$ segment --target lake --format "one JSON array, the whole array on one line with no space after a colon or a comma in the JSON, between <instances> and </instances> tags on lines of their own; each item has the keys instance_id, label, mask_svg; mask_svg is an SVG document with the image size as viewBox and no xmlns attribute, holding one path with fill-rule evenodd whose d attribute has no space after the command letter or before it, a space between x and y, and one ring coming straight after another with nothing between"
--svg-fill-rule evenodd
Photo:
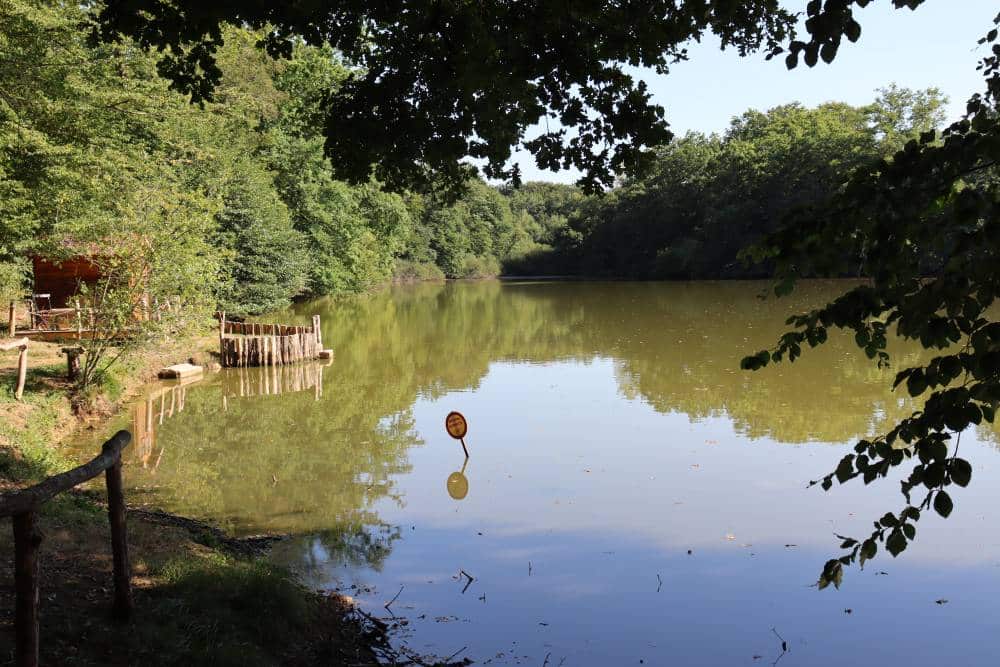
<instances>
[{"instance_id":1,"label":"lake","mask_svg":"<svg viewBox=\"0 0 1000 667\"><path fill-rule=\"evenodd\" d=\"M849 285L835 282L808 282L787 299L758 299L765 283L461 282L399 287L365 297L304 303L266 320L307 324L314 313L322 315L324 344L335 348L335 360L279 369L227 369L184 387L163 383L152 387L112 429L131 423L136 437L125 465L130 500L213 521L234 534L278 532L293 536L275 546L272 557L296 569L310 587L344 592L374 616L401 619L397 640L416 652L507 665L723 665L994 664L1000 620L993 597L1000 589L1000 463L995 432L985 429L964 433L960 447L975 469L971 486L953 492L957 508L947 521L928 511L919 523L917 540L896 560L883 553L863 569L848 569L842 589L819 591L813 586L826 559L840 554L834 533L867 537L873 519L903 507L896 480L835 486L829 493L806 484L832 470L856 438L877 434L916 407L906 395L889 391L893 371L880 371L844 336L796 361L752 373L739 370L740 357L775 342L787 315L821 303ZM454 409L468 418L470 459L444 429L445 416ZM923 358L916 346L892 346L895 367Z\"/></svg>"}]
</instances>

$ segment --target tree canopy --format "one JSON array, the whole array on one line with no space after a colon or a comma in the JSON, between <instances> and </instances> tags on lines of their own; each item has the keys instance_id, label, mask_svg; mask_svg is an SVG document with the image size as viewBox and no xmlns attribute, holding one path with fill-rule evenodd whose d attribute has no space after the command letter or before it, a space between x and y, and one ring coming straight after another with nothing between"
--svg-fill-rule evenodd
<instances>
[{"instance_id":1,"label":"tree canopy","mask_svg":"<svg viewBox=\"0 0 1000 667\"><path fill-rule=\"evenodd\" d=\"M584 172L581 183L588 191L610 185L616 172L635 172L649 162L647 148L670 139L662 108L652 103L645 84L625 72L624 63L664 70L686 55L684 44L712 32L742 54L760 48L777 49L793 32L795 14L781 8L779 0L615 3L593 0L562 5L549 2L342 2L276 3L262 0L234 3L206 3L192 0L164 3L157 0L110 0L97 9L95 33L106 39L126 34L143 46L164 50L159 70L196 100L211 100L222 74L215 57L224 40L224 22L266 31L260 43L273 55L289 57L297 41L330 46L356 67L348 78L326 101L326 142L339 176L358 183L372 175L395 187L428 187L435 176L452 185L463 181L459 160L468 156L485 160L487 176L518 178L517 168L506 167L513 146L522 142L542 167L575 167ZM557 118L562 126L526 141L524 131L546 117Z\"/></svg>"},{"instance_id":2,"label":"tree canopy","mask_svg":"<svg viewBox=\"0 0 1000 667\"><path fill-rule=\"evenodd\" d=\"M378 182L395 189L456 191L467 184L466 156L486 161L486 176L519 182L519 169L506 166L513 146L523 144L542 167L576 167L584 173L579 185L588 193L607 187L620 175L633 178L649 171L670 134L663 111L625 66L647 66L663 72L686 55L685 43L712 35L741 54L762 50L791 68L833 61L842 45L862 37L858 10L873 0L808 0L801 35L796 16L780 0L584 1L560 5L540 0L433 3L360 1L273 3L260 0L211 4L192 0L110 0L94 7L92 33L100 41L159 49L157 71L198 102L215 105L223 90L228 24L250 29L269 54L292 59L300 46L332 49L345 61L346 76L325 86L319 102L304 110L312 127L322 117L325 153L333 158L330 178L360 185ZM931 128L912 134L936 112L924 100L887 92L875 137L884 153L857 162L851 137L828 136L835 150L850 150L844 172L823 170L806 179L812 166L790 163L791 172L822 189L821 196L800 199L787 192L790 208L765 214L782 222L745 257L771 265L779 277L776 293L785 294L803 276L860 273L870 280L823 307L792 318L774 347L743 360L748 370L802 355L804 346L822 345L830 328L851 329L860 348L877 363L889 363L885 342L891 331L943 352L928 364L900 370L896 381L926 405L883 435L861 442L822 483L875 480L906 460L914 466L902 487L907 506L878 520L870 538L842 540L847 554L826 564L819 584L839 584L845 565L873 557L880 543L895 556L914 538L922 509L950 515L954 503L945 487L969 484L972 466L957 456L957 434L971 424L992 420L1000 400L1000 325L989 313L997 295L1000 209L1000 49L997 26L984 26L982 70L986 87L969 98L966 116L938 133ZM51 77L45 85L59 103L40 105L31 132L16 134L21 150L5 154L4 173L14 171L4 204L16 218L37 205L22 196L33 179L78 178L77 171L38 170L38 164L90 159L91 153L67 148L74 133L92 132L73 100L90 100L95 108L117 108L119 100L68 90L79 82ZM503 206L486 193L462 204L489 221L489 230L467 229L468 253L508 242ZM729 139L734 151L783 138L758 129L780 119L750 115L737 122ZM690 141L672 157L683 170L709 164L719 147ZM430 250L457 227L454 212L444 207L430 215L432 232L423 235ZM45 201L55 215L71 206L88 215L92 196ZM53 38L43 30L20 46L28 64ZM4 91L4 113L20 113L35 103ZM528 140L524 131L549 117L560 125ZM73 192L108 193L106 183L97 177ZM129 117L106 113L107 131L119 133ZM764 190L782 185L765 179L738 184ZM924 0L890 0L895 8L917 9ZM16 62L10 76L44 76ZM850 117L856 110L827 109Z\"/></svg>"},{"instance_id":3,"label":"tree canopy","mask_svg":"<svg viewBox=\"0 0 1000 667\"><path fill-rule=\"evenodd\" d=\"M892 86L879 91L877 100L860 108L830 101L812 109L791 103L765 111L750 110L735 118L721 135L690 133L656 149L650 171L641 178L629 179L603 197L566 199L565 217L557 219L536 203L531 209L551 226L544 243L507 269L517 271L639 278L757 278L769 276L774 268L767 263L748 266L739 260L739 251L778 229L784 214L808 203L823 204L855 169L896 152L908 138L941 126L944 99L937 90L915 91ZM513 193L512 200L532 201L548 194L535 185ZM858 275L856 261L842 275ZM558 189L547 196L554 204L559 201Z\"/></svg>"}]
</instances>

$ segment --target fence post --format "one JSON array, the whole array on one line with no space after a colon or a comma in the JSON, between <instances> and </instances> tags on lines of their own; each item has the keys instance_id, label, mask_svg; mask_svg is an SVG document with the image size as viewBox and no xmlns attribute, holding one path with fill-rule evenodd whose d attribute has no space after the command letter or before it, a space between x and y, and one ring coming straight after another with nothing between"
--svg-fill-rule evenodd
<instances>
[{"instance_id":1,"label":"fence post","mask_svg":"<svg viewBox=\"0 0 1000 667\"><path fill-rule=\"evenodd\" d=\"M17 382L15 392L15 399L19 401L22 399L26 379L28 348L26 344L20 347L18 359L17 378Z\"/></svg>"},{"instance_id":2,"label":"fence post","mask_svg":"<svg viewBox=\"0 0 1000 667\"><path fill-rule=\"evenodd\" d=\"M221 365L226 366L226 350L224 344L225 320L225 311L220 311L219 318L219 335L220 353Z\"/></svg>"},{"instance_id":3,"label":"fence post","mask_svg":"<svg viewBox=\"0 0 1000 667\"><path fill-rule=\"evenodd\" d=\"M15 546L15 625L16 663L18 667L37 667L39 663L39 589L38 548L41 542L41 537L37 530L35 511L29 511L12 517Z\"/></svg>"},{"instance_id":4,"label":"fence post","mask_svg":"<svg viewBox=\"0 0 1000 667\"><path fill-rule=\"evenodd\" d=\"M10 337L12 338L16 337L16 301L12 300L9 307L9 328L8 332Z\"/></svg>"},{"instance_id":5,"label":"fence post","mask_svg":"<svg viewBox=\"0 0 1000 667\"><path fill-rule=\"evenodd\" d=\"M125 503L122 480L122 464L120 454L113 465L105 470L108 496L108 511L112 545L114 597L113 604L113 616L124 621L129 619L133 607L130 583L131 570L129 560L126 528Z\"/></svg>"}]
</instances>

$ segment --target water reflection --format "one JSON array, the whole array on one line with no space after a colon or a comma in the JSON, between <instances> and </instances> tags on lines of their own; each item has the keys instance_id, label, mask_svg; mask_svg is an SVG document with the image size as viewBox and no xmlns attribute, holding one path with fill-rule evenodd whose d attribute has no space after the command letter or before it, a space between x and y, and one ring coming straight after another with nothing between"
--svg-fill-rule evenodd
<instances>
[{"instance_id":1,"label":"water reflection","mask_svg":"<svg viewBox=\"0 0 1000 667\"><path fill-rule=\"evenodd\" d=\"M467 496L469 489L469 482L467 478L464 474L468 463L468 457L466 457L461 470L451 473L446 480L446 485L449 496L455 500L462 500Z\"/></svg>"},{"instance_id":2,"label":"water reflection","mask_svg":"<svg viewBox=\"0 0 1000 667\"><path fill-rule=\"evenodd\" d=\"M844 606L854 609L851 619L891 617L904 607L916 632L909 665L956 659L923 638L942 630L967 639L990 633L988 604L961 593L998 586L1000 546L986 529L1000 498L1000 471L979 453L974 478L950 520L921 522L919 540L899 561L878 562L892 577L858 574L838 596L818 596L808 587L835 546L830 533L866 530L871 519L898 505L894 483L822 493L804 484L833 467L850 440L878 432L915 408L911 400L888 390L893 370L880 371L844 336L790 364L750 374L739 371L740 356L775 341L788 314L819 304L845 286L811 282L787 301L758 300L761 284L466 283L399 288L361 298L302 304L276 318L307 323L317 311L337 358L328 366L289 367L224 371L191 386L158 389L134 406L137 445L125 473L136 494L179 512L215 520L235 532L276 531L295 535L276 549L275 557L299 569L312 587L344 589L375 611L405 583L394 611L411 617L415 637L446 655L455 650L456 622L476 659L540 664L547 653L567 664L735 664L773 653L773 625L790 641L783 664L834 664L867 658L883 641L871 625L844 627ZM441 424L456 406L475 424L475 493L470 493L466 464L455 473L457 448ZM897 344L892 351L896 365L914 362L922 352ZM462 570L476 580L463 597L452 580ZM995 435L985 429L968 446L985 450ZM933 598L965 600L940 610ZM835 640L847 630L853 639L847 650ZM980 652L956 661L976 665ZM921 594L935 590L926 610Z\"/></svg>"}]
</instances>

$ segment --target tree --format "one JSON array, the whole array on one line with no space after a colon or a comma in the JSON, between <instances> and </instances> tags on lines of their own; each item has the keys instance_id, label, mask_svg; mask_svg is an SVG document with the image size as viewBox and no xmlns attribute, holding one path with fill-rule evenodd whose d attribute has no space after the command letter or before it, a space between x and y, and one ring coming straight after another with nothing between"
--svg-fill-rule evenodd
<instances>
[{"instance_id":1,"label":"tree","mask_svg":"<svg viewBox=\"0 0 1000 667\"><path fill-rule=\"evenodd\" d=\"M591 0L562 5L541 1L511 3L503 1L440 3L372 1L277 3L264 0L222 4L183 0L166 4L156 0L111 0L96 7L94 36L111 41L125 34L144 46L163 50L160 71L196 100L210 100L221 75L215 56L224 39L223 22L265 31L261 43L273 56L291 56L297 39L315 46L328 45L358 68L326 102L326 138L338 177L360 184L372 176L395 188L424 187L442 179L451 186L462 186L466 177L458 161L468 156L485 160L487 176L518 179L519 169L506 166L513 145L523 143L543 168L576 167L582 171L581 186L590 191L612 184L615 172L638 172L649 163L647 147L662 143L670 136L661 108L651 103L648 88L625 71L623 63L667 70L673 62L686 58L685 43L713 32L723 44L745 54L760 47L776 48L792 34L796 16L775 0L701 0L679 4L671 0L615 3ZM551 115L563 126L526 141L524 130Z\"/></svg>"},{"instance_id":2,"label":"tree","mask_svg":"<svg viewBox=\"0 0 1000 667\"><path fill-rule=\"evenodd\" d=\"M269 3L262 0L218 5L187 0L111 0L97 9L95 35L109 40L127 34L143 46L167 49L160 70L196 99L208 99L218 76L213 54L221 42L223 21L269 29L262 43L274 55L289 55L296 37L315 44L327 42L359 68L327 102L327 148L337 159L337 172L356 182L367 182L372 172L391 186L422 186L441 176L454 186L466 180L458 161L466 155L487 160L486 175L519 178L517 168L505 169L511 146L522 141L541 167L576 167L585 172L580 184L590 192L613 182L615 173L638 174L654 159L648 148L669 138L662 110L651 103L647 89L623 71L622 63L666 69L685 55L684 44L711 31L742 54L764 47L771 57L783 55L787 68L833 61L844 41L857 42L863 31L854 11L872 0L808 0L803 40L795 35L795 16L777 0L703 0L611 3L594 0L557 6L547 2L406 3L390 2ZM972 467L949 448L953 434L980 420L992 421L1000 398L1000 326L987 311L997 296L1000 210L1000 46L993 26L981 42L991 49L981 63L987 90L970 98L966 117L939 134L928 131L888 158L862 167L825 203L807 203L749 257L775 263L780 280L774 291L787 294L799 276L842 274L847 258L862 257L861 270L871 280L821 308L792 319L775 347L743 360L749 370L801 354L803 345L822 345L829 327L851 328L866 354L884 364L888 329L948 352L921 367L901 370L896 380L914 395L929 393L925 407L882 436L861 442L822 485L860 477L871 482L905 461L917 461L903 488L908 503L901 513L884 515L867 540L844 539L847 554L826 564L819 584L839 583L845 565L872 557L880 542L895 556L913 539L921 508L948 515L954 506L945 486L968 484ZM563 126L523 142L523 130L551 114ZM924 0L892 0L893 7L917 9ZM910 504L910 494L922 486L926 491L920 503Z\"/></svg>"},{"instance_id":3,"label":"tree","mask_svg":"<svg viewBox=\"0 0 1000 667\"><path fill-rule=\"evenodd\" d=\"M894 87L891 106L883 98L863 107L831 102L810 109L794 102L765 111L750 110L734 118L724 134L708 136L692 133L656 149L656 157L648 176L629 180L605 198L576 209L566 222L575 234L563 236L551 261L572 273L647 278L721 278L770 276L771 265L744 266L738 260L739 251L776 229L784 214L805 204L825 202L855 169L893 152L898 138L933 129L937 118L923 111L941 106L942 98L935 90L915 91ZM887 118L893 116L892 136L874 118ZM854 262L847 275L856 275L858 262Z\"/></svg>"},{"instance_id":4,"label":"tree","mask_svg":"<svg viewBox=\"0 0 1000 667\"><path fill-rule=\"evenodd\" d=\"M224 206L217 216L218 230L215 243L229 252L224 267L226 280L218 291L219 304L224 311L241 313L260 313L288 306L291 298L305 290L307 275L307 258L304 239L294 228L287 208L274 191L269 175L248 160L238 165L224 187Z\"/></svg>"},{"instance_id":5,"label":"tree","mask_svg":"<svg viewBox=\"0 0 1000 667\"><path fill-rule=\"evenodd\" d=\"M899 555L916 536L916 524L929 508L945 518L955 506L948 489L970 484L973 466L958 455L961 434L968 426L993 421L1000 401L1000 324L989 311L998 296L1000 239L1000 46L996 26L979 42L991 48L979 66L985 77L985 92L970 97L966 117L939 133L929 130L910 140L893 156L861 169L829 201L793 212L782 229L757 247L750 256L774 260L779 273L775 294L788 293L799 276L843 270L845 256L861 257L863 273L871 279L823 307L790 318L787 324L794 328L781 336L775 347L742 360L748 370L800 356L805 345L814 347L825 342L830 327L853 330L858 347L880 365L888 364L887 337L892 333L942 352L925 365L900 369L894 381L912 396L927 397L923 407L885 432L859 442L834 471L817 482L825 489L859 478L866 484L887 476L893 468L909 462L913 466L901 486L905 506L876 520L871 534L864 538L842 537L843 556L827 561L819 580L820 587L841 584L844 566L872 559L881 545L893 556Z\"/></svg>"},{"instance_id":6,"label":"tree","mask_svg":"<svg viewBox=\"0 0 1000 667\"><path fill-rule=\"evenodd\" d=\"M877 134L884 151L883 157L889 157L904 147L909 140L916 139L922 134L942 127L946 121L944 108L948 101L937 88L918 91L902 88L894 84L879 90L879 98L867 109L870 120Z\"/></svg>"}]
</instances>

